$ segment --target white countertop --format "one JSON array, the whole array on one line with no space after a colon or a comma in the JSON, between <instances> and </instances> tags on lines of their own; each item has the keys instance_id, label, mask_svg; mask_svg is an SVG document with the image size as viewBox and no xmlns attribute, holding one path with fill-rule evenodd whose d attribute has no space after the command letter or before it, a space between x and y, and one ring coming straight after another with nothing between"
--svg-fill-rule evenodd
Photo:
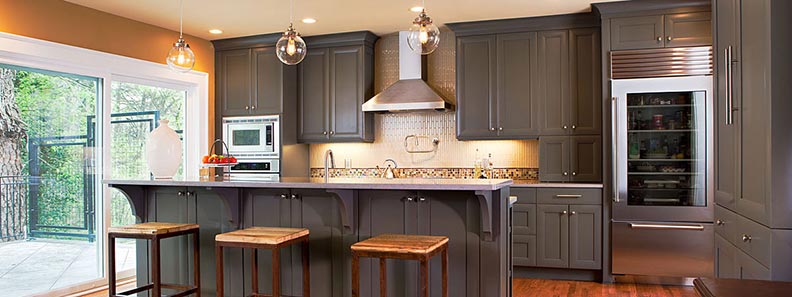
<instances>
[{"instance_id":1,"label":"white countertop","mask_svg":"<svg viewBox=\"0 0 792 297\"><path fill-rule=\"evenodd\" d=\"M554 183L542 182L535 180L515 180L513 184L509 187L516 188L599 188L599 189L603 188L603 184L599 183Z\"/></svg>"},{"instance_id":2,"label":"white countertop","mask_svg":"<svg viewBox=\"0 0 792 297\"><path fill-rule=\"evenodd\" d=\"M327 181L322 178L305 178L283 177L278 181L234 180L200 180L196 178L172 179L144 179L122 180L106 179L104 183L110 185L174 186L193 187L221 187L244 188L298 188L321 189L355 189L408 190L461 190L470 191L483 190L487 191L496 190L512 185L513 181L509 179L435 179L413 178L386 179L378 178L332 178Z\"/></svg>"}]
</instances>

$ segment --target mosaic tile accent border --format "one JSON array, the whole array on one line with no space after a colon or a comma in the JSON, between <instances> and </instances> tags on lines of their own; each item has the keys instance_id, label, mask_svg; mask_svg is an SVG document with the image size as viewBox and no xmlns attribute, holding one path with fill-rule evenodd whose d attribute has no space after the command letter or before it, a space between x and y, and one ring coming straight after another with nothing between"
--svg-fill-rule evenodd
<instances>
[{"instance_id":1,"label":"mosaic tile accent border","mask_svg":"<svg viewBox=\"0 0 792 297\"><path fill-rule=\"evenodd\" d=\"M397 168L396 172L399 178L446 178L469 179L474 178L474 168ZM538 180L538 168L496 168L493 170L494 178L520 180ZM381 177L384 169L370 168L351 168L349 169L341 168L330 169L330 178L368 178ZM324 168L311 168L310 174L312 178L324 178Z\"/></svg>"}]
</instances>

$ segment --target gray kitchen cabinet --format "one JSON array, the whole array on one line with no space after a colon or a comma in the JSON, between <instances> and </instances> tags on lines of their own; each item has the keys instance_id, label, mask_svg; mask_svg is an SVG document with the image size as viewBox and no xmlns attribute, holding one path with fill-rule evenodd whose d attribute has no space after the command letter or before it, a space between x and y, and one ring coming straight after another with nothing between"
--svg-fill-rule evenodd
<instances>
[{"instance_id":1,"label":"gray kitchen cabinet","mask_svg":"<svg viewBox=\"0 0 792 297\"><path fill-rule=\"evenodd\" d=\"M512 208L512 255L513 265L518 266L536 266L537 216L536 193L536 189L525 189L511 188L511 195L517 197L517 201Z\"/></svg>"},{"instance_id":2,"label":"gray kitchen cabinet","mask_svg":"<svg viewBox=\"0 0 792 297\"><path fill-rule=\"evenodd\" d=\"M217 67L218 74L217 76L218 84L217 86L221 111L221 116L235 116L248 115L250 111L250 104L253 98L252 77L252 65L251 61L252 53L250 49L238 49L218 52Z\"/></svg>"},{"instance_id":3,"label":"gray kitchen cabinet","mask_svg":"<svg viewBox=\"0 0 792 297\"><path fill-rule=\"evenodd\" d=\"M293 86L293 79L295 72L295 67L286 66L277 59L274 47L250 48L218 51L216 67L218 71L217 79L218 99L221 116L237 116L278 114L283 112L283 101Z\"/></svg>"},{"instance_id":4,"label":"gray kitchen cabinet","mask_svg":"<svg viewBox=\"0 0 792 297\"><path fill-rule=\"evenodd\" d=\"M600 269L602 261L602 207L598 205L569 205L569 267L576 269Z\"/></svg>"},{"instance_id":5,"label":"gray kitchen cabinet","mask_svg":"<svg viewBox=\"0 0 792 297\"><path fill-rule=\"evenodd\" d=\"M354 32L321 36L306 37L306 42L313 45L312 49L298 66L298 102L299 130L298 141L302 143L354 142L370 142L374 140L373 126L374 114L362 112L362 104L373 96L373 46L376 36L369 32Z\"/></svg>"},{"instance_id":6,"label":"gray kitchen cabinet","mask_svg":"<svg viewBox=\"0 0 792 297\"><path fill-rule=\"evenodd\" d=\"M244 190L242 202L246 211L243 215L243 228L254 227L293 227L291 220L292 209L294 204L288 189L278 190L262 189ZM300 291L294 291L294 283L302 278L295 273L295 267L301 264L292 263L295 259L299 260L299 249L290 247L280 250L281 267L281 289L284 295L292 295ZM259 292L272 292L272 252L268 250L256 250L258 256L259 278ZM245 275L249 275L251 259L251 250L244 250L244 262ZM244 279L244 294L239 295L248 296L252 292L250 280ZM225 252L236 250L232 248ZM230 287L226 283L226 288Z\"/></svg>"},{"instance_id":7,"label":"gray kitchen cabinet","mask_svg":"<svg viewBox=\"0 0 792 297\"><path fill-rule=\"evenodd\" d=\"M718 234L715 234L715 241L716 271L715 277L723 278L740 279L740 266L737 257L739 252L738 249Z\"/></svg>"},{"instance_id":8,"label":"gray kitchen cabinet","mask_svg":"<svg viewBox=\"0 0 792 297\"><path fill-rule=\"evenodd\" d=\"M492 107L493 99L496 94L496 36L479 36L461 37L457 38L457 106L456 110L457 124L457 137L462 140L485 139L494 137L498 134L495 128L495 113Z\"/></svg>"},{"instance_id":9,"label":"gray kitchen cabinet","mask_svg":"<svg viewBox=\"0 0 792 297\"><path fill-rule=\"evenodd\" d=\"M601 60L601 40L599 28L570 29L570 52L570 94L571 102L570 127L572 135L600 135L602 128L601 91L602 87L601 80L602 65Z\"/></svg>"},{"instance_id":10,"label":"gray kitchen cabinet","mask_svg":"<svg viewBox=\"0 0 792 297\"><path fill-rule=\"evenodd\" d=\"M715 59L716 73L716 128L714 165L717 172L714 185L715 191L715 203L729 209L736 210L739 182L738 134L742 119L739 112L729 110L729 100L739 107L742 99L740 88L741 79L732 79L731 77L741 78L739 63L740 57L740 4L741 0L718 0L712 2L716 13L716 30L715 55L721 59ZM726 115L731 113L732 117L729 121ZM732 70L730 77L728 70L730 66ZM727 56L728 54L732 56L730 60Z\"/></svg>"},{"instance_id":11,"label":"gray kitchen cabinet","mask_svg":"<svg viewBox=\"0 0 792 297\"><path fill-rule=\"evenodd\" d=\"M567 181L580 182L593 182L602 180L602 167L601 140L600 136L542 136L539 140L539 147L541 156L539 178L542 181L552 181L563 182Z\"/></svg>"},{"instance_id":12,"label":"gray kitchen cabinet","mask_svg":"<svg viewBox=\"0 0 792 297\"><path fill-rule=\"evenodd\" d=\"M672 47L704 46L712 44L711 12L692 12L689 13L623 17L612 18L610 22L611 50L627 50Z\"/></svg>"},{"instance_id":13,"label":"gray kitchen cabinet","mask_svg":"<svg viewBox=\"0 0 792 297\"><path fill-rule=\"evenodd\" d=\"M228 212L224 211L217 211L225 208L224 202L216 192L205 188L188 188L190 199L194 200L194 209L189 210L195 214L195 221L200 227L199 233L201 246L200 254L201 288L202 296L213 296L216 292L216 277L215 254L214 249L202 248L208 246L214 246L215 235L236 230L237 226L232 222ZM243 281L245 272L237 267L242 267L243 255L241 249L227 249L224 253L224 273L226 292L229 296L241 296L243 291Z\"/></svg>"},{"instance_id":14,"label":"gray kitchen cabinet","mask_svg":"<svg viewBox=\"0 0 792 297\"><path fill-rule=\"evenodd\" d=\"M611 32L611 50L617 50L643 49L656 48L664 48L664 23L662 14L654 16L641 16L614 18L610 20Z\"/></svg>"},{"instance_id":15,"label":"gray kitchen cabinet","mask_svg":"<svg viewBox=\"0 0 792 297\"><path fill-rule=\"evenodd\" d=\"M536 262L537 266L546 267L565 268L569 268L569 209L567 205L544 205L541 204L537 206L537 251Z\"/></svg>"},{"instance_id":16,"label":"gray kitchen cabinet","mask_svg":"<svg viewBox=\"0 0 792 297\"><path fill-rule=\"evenodd\" d=\"M569 53L569 30L555 30L539 32L538 37L538 48L540 60L539 67L539 96L542 97L540 111L542 115L539 127L542 135L564 135L568 133L571 111Z\"/></svg>"},{"instance_id":17,"label":"gray kitchen cabinet","mask_svg":"<svg viewBox=\"0 0 792 297\"><path fill-rule=\"evenodd\" d=\"M518 137L531 137L539 134L539 120L542 115L539 111L539 99L537 95L538 55L537 34L533 32L523 33L502 34L497 36L497 94L493 109L497 111L495 115L498 136L502 138Z\"/></svg>"}]
</instances>

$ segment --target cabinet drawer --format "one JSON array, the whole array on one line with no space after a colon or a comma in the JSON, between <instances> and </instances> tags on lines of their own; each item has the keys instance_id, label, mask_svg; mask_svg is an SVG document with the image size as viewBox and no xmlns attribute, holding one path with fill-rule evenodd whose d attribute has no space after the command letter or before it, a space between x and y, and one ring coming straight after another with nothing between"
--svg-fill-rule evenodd
<instances>
[{"instance_id":1,"label":"cabinet drawer","mask_svg":"<svg viewBox=\"0 0 792 297\"><path fill-rule=\"evenodd\" d=\"M512 211L513 211L512 218L512 230L513 234L518 235L536 235L536 204L514 204Z\"/></svg>"},{"instance_id":2,"label":"cabinet drawer","mask_svg":"<svg viewBox=\"0 0 792 297\"><path fill-rule=\"evenodd\" d=\"M720 235L726 239L732 239L737 238L737 233L738 215L734 213L723 207L716 205L715 210L715 232Z\"/></svg>"},{"instance_id":3,"label":"cabinet drawer","mask_svg":"<svg viewBox=\"0 0 792 297\"><path fill-rule=\"evenodd\" d=\"M513 266L536 266L536 235L513 235L512 249L513 253Z\"/></svg>"},{"instance_id":4,"label":"cabinet drawer","mask_svg":"<svg viewBox=\"0 0 792 297\"><path fill-rule=\"evenodd\" d=\"M770 229L746 218L738 216L738 222L735 236L731 239L735 245L749 255L754 258L765 266L770 266L771 252L771 240L772 234Z\"/></svg>"},{"instance_id":5,"label":"cabinet drawer","mask_svg":"<svg viewBox=\"0 0 792 297\"><path fill-rule=\"evenodd\" d=\"M537 192L537 197L538 203L547 204L602 204L602 195L600 189L575 189L553 188L547 189L539 189Z\"/></svg>"},{"instance_id":6,"label":"cabinet drawer","mask_svg":"<svg viewBox=\"0 0 792 297\"><path fill-rule=\"evenodd\" d=\"M536 188L516 188L512 187L510 190L511 195L517 197L517 204L536 203Z\"/></svg>"}]
</instances>

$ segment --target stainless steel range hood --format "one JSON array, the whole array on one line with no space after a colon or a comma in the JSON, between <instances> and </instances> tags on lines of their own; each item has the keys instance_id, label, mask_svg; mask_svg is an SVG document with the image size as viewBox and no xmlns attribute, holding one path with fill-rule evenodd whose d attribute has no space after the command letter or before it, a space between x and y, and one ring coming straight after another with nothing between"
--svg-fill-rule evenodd
<instances>
[{"instance_id":1,"label":"stainless steel range hood","mask_svg":"<svg viewBox=\"0 0 792 297\"><path fill-rule=\"evenodd\" d=\"M441 110L452 109L453 105L447 101L430 87L422 78L422 67L424 67L421 55L414 52L410 49L407 43L407 36L408 32L399 32L399 76L400 80L389 86L362 105L362 110L368 112L424 111L425 110Z\"/></svg>"}]
</instances>

